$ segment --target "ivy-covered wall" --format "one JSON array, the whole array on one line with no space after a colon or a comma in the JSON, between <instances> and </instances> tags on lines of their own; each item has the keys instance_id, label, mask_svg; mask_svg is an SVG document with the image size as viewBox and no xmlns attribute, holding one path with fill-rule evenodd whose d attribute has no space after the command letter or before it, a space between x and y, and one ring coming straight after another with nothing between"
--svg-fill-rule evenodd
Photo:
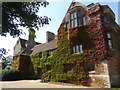
<instances>
[{"instance_id":1,"label":"ivy-covered wall","mask_svg":"<svg viewBox=\"0 0 120 90\"><path fill-rule=\"evenodd\" d=\"M70 43L74 43L74 39L73 41L71 36L69 41L68 37L68 32L70 32L63 27L61 27L58 33L57 48L57 49L52 52L52 56L47 57L47 52L42 52L42 58L39 57L39 54L38 54L31 56L31 61L33 65L34 69L37 75L37 68L41 68L42 72L42 81L45 82L49 81L62 82L76 83L80 83L84 81L85 83L88 79L89 75L87 69L87 63L89 63L93 61L91 54L93 53L93 50L90 50L90 48L87 48L91 43L90 44L90 40L88 36L85 37L83 36L87 34L85 30L87 29L85 28L78 28L76 29L76 33L69 33L72 36L72 34L79 34L74 36L76 36L76 39L79 38L77 39L81 38L80 40L83 42L85 39L86 43L85 43L87 49L82 53L76 54L72 54L71 52L72 44ZM82 41L83 38L84 40ZM80 34L81 33L83 34Z\"/></svg>"},{"instance_id":2,"label":"ivy-covered wall","mask_svg":"<svg viewBox=\"0 0 120 90\"><path fill-rule=\"evenodd\" d=\"M42 81L45 82L51 81L58 82L66 82L78 84L78 83L87 82L89 77L89 74L87 69L87 65L95 63L96 65L95 75L103 73L102 70L103 67L99 63L106 59L108 60L109 72L111 75L112 76L113 75L112 79L115 83L116 85L116 82L119 77L114 79L114 74L118 75L120 72L118 72L119 61L120 61L118 57L120 56L117 51L110 51L108 52L106 43L106 32L109 32L104 30L108 29L110 32L111 28L111 24L106 27L107 28L104 27L103 18L104 15L101 13L105 13L102 10L101 6L98 3L94 8L90 8L87 13L86 15L88 16L88 21L87 25L79 26L68 29L64 28L61 23L61 25L58 31L57 44L57 49L56 49L53 51L51 56L48 56L47 54L47 50L46 52L42 52L42 57L40 57L39 53L31 56L22 55L14 57L13 65L12 66L20 71L23 78L34 79L38 78L42 78ZM82 43L83 47L83 52L78 54L73 54L72 49L72 47L77 45L81 45ZM118 49L119 44L117 44L118 39L117 41L113 40L115 45L114 46L118 47L115 49ZM116 36L120 36L116 34L115 33L115 38L116 40ZM97 60L98 64L97 65L95 60ZM100 70L101 68L101 72Z\"/></svg>"},{"instance_id":3,"label":"ivy-covered wall","mask_svg":"<svg viewBox=\"0 0 120 90\"><path fill-rule=\"evenodd\" d=\"M103 18L102 14L104 10L102 12L102 8L99 4L95 4L97 5L93 8L89 9L87 13L88 19L88 33L89 35L92 39L93 45L95 49L94 59L95 57L95 59L100 61L101 59L101 61L106 59L107 57L107 51L106 44L105 35L106 35L103 25Z\"/></svg>"},{"instance_id":4,"label":"ivy-covered wall","mask_svg":"<svg viewBox=\"0 0 120 90\"><path fill-rule=\"evenodd\" d=\"M69 35L69 39L72 47L73 46L82 44L83 45L83 49L86 50L88 50L93 48L93 45L91 41L92 41L92 37L91 39L90 36L88 34L88 27L86 26L80 26L76 27L70 28L68 33Z\"/></svg>"},{"instance_id":5,"label":"ivy-covered wall","mask_svg":"<svg viewBox=\"0 0 120 90\"><path fill-rule=\"evenodd\" d=\"M20 56L14 56L13 59L12 66L13 68L18 70L19 66L19 64Z\"/></svg>"},{"instance_id":6,"label":"ivy-covered wall","mask_svg":"<svg viewBox=\"0 0 120 90\"><path fill-rule=\"evenodd\" d=\"M40 61L39 54L37 54L33 56L30 56L31 64L33 66L34 76L32 77L37 78L38 78L37 74L38 72L37 71L40 66Z\"/></svg>"},{"instance_id":7,"label":"ivy-covered wall","mask_svg":"<svg viewBox=\"0 0 120 90\"><path fill-rule=\"evenodd\" d=\"M24 55L17 55L19 56L14 56L12 66L14 68L17 70L19 70L21 77L21 79L34 79L35 77L35 73L33 69L33 65L35 65L31 63L31 61L30 56Z\"/></svg>"},{"instance_id":8,"label":"ivy-covered wall","mask_svg":"<svg viewBox=\"0 0 120 90\"><path fill-rule=\"evenodd\" d=\"M58 31L57 44L57 49L53 51L51 56L47 56L47 52L42 52L42 57L41 59L39 53L29 57L30 56L24 56L23 59L20 55L19 67L20 70L24 70L24 75L28 76L30 78L42 78L42 81L45 82L49 81L60 82L66 82L78 84L78 83L85 82L88 80L89 76L88 70L87 69L87 65L91 63L94 63L94 57L93 59L94 53L93 46L91 41L91 37L88 35L88 31L87 26L82 26L73 28L68 30L65 28L61 26ZM83 46L83 52L81 53L73 54L72 51L72 47L75 45L79 45L82 44ZM41 77L39 73L43 74L42 75ZM40 70L41 70L41 72L37 72ZM21 66L23 68L21 69L20 68Z\"/></svg>"}]
</instances>

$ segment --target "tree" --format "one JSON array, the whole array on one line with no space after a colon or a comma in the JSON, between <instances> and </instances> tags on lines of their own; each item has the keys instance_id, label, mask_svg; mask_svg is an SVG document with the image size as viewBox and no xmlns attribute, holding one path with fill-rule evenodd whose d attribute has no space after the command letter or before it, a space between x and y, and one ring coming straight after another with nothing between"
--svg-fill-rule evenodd
<instances>
[{"instance_id":1,"label":"tree","mask_svg":"<svg viewBox=\"0 0 120 90\"><path fill-rule=\"evenodd\" d=\"M40 6L46 7L49 3L46 1L43 1L39 2L2 2L2 30L1 30L0 31L0 35L3 36L7 36L7 32L8 33L12 36L15 37L20 36L18 35L25 33L20 29L18 27L22 26L20 27L25 27L29 29L37 28L38 30L38 28L47 24L49 24L50 18L49 18L46 16L42 17L41 15L41 17L37 15ZM0 48L0 57L1 59L5 59L4 55L6 54L6 49L2 48ZM1 28L1 26L0 24L0 30ZM1 1L0 4L1 6Z\"/></svg>"},{"instance_id":2,"label":"tree","mask_svg":"<svg viewBox=\"0 0 120 90\"><path fill-rule=\"evenodd\" d=\"M3 69L7 66L11 64L12 60L12 56L10 55L6 56L4 55L7 55L8 51L6 49L2 48L1 50L0 48L0 59L1 65L2 63L2 69ZM1 61L2 61L3 62L1 62Z\"/></svg>"},{"instance_id":3,"label":"tree","mask_svg":"<svg viewBox=\"0 0 120 90\"><path fill-rule=\"evenodd\" d=\"M2 2L2 30L1 34L2 36L6 36L8 32L11 36L15 37L18 36L24 32L22 30L18 28L20 26L30 28L34 28L38 29L40 27L44 25L49 24L50 18L49 18L46 16L42 17L41 15L41 17L37 15L40 6L46 7L49 3L46 1L43 1L39 2Z\"/></svg>"}]
</instances>

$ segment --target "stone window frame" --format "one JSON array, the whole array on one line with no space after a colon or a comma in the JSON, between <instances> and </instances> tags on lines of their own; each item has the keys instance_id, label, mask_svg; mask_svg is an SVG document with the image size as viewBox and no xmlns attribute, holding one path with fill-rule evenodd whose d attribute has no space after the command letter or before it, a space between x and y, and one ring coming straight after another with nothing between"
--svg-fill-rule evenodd
<instances>
[{"instance_id":1,"label":"stone window frame","mask_svg":"<svg viewBox=\"0 0 120 90\"><path fill-rule=\"evenodd\" d=\"M78 26L82 24L80 11L76 10L74 10L74 11L70 13L70 27L74 27Z\"/></svg>"},{"instance_id":2,"label":"stone window frame","mask_svg":"<svg viewBox=\"0 0 120 90\"><path fill-rule=\"evenodd\" d=\"M111 35L108 31L106 35L107 35L107 41L109 49L113 49L113 47Z\"/></svg>"},{"instance_id":3,"label":"stone window frame","mask_svg":"<svg viewBox=\"0 0 120 90\"><path fill-rule=\"evenodd\" d=\"M83 25L87 25L88 19L87 15L86 17L85 15L83 18Z\"/></svg>"},{"instance_id":4,"label":"stone window frame","mask_svg":"<svg viewBox=\"0 0 120 90\"><path fill-rule=\"evenodd\" d=\"M72 47L72 52L73 54L77 53L78 54L83 52L83 45L81 43L80 45L76 45Z\"/></svg>"}]
</instances>

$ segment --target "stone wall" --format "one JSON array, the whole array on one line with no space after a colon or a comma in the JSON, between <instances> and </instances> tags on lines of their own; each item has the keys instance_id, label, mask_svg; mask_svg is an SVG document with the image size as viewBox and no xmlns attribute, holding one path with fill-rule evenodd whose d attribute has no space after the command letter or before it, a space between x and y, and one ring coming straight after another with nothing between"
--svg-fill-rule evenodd
<instances>
[{"instance_id":1,"label":"stone wall","mask_svg":"<svg viewBox=\"0 0 120 90\"><path fill-rule=\"evenodd\" d=\"M104 40L105 37L103 31L104 29L103 28L102 15L101 14L102 10L100 5L98 4L95 5L95 6L88 10L87 14L88 18L88 26L89 32L88 32L90 36L92 39L93 45L95 48L96 52L94 58L97 60L104 60L106 57L106 51L105 38Z\"/></svg>"},{"instance_id":2,"label":"stone wall","mask_svg":"<svg viewBox=\"0 0 120 90\"><path fill-rule=\"evenodd\" d=\"M118 86L119 84L119 74L120 76L119 71L119 63L118 59L119 61L118 57L118 53L114 51L115 52L110 52L112 53L112 57L109 58L108 63L108 68L110 77L110 81L112 86Z\"/></svg>"},{"instance_id":3,"label":"stone wall","mask_svg":"<svg viewBox=\"0 0 120 90\"><path fill-rule=\"evenodd\" d=\"M55 34L51 32L47 31L46 34L46 42L48 42L54 39L55 38Z\"/></svg>"},{"instance_id":4,"label":"stone wall","mask_svg":"<svg viewBox=\"0 0 120 90\"><path fill-rule=\"evenodd\" d=\"M20 71L21 77L23 79L34 79L35 77L35 72L33 66L31 62L30 56L24 55L17 55L19 56L14 56L13 60L12 67Z\"/></svg>"}]
</instances>

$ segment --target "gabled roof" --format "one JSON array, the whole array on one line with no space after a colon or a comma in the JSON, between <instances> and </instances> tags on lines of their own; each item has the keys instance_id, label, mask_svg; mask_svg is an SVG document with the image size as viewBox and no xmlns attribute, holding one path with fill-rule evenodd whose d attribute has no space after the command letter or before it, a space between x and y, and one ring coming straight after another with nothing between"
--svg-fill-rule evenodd
<instances>
[{"instance_id":1,"label":"gabled roof","mask_svg":"<svg viewBox=\"0 0 120 90\"><path fill-rule=\"evenodd\" d=\"M87 10L87 7L84 5L78 2L73 0L68 9L68 11L72 8L78 6L80 6Z\"/></svg>"},{"instance_id":2,"label":"gabled roof","mask_svg":"<svg viewBox=\"0 0 120 90\"><path fill-rule=\"evenodd\" d=\"M20 43L23 48L27 48L26 47L25 45L28 40L23 39L19 37ZM40 44L42 43L36 42L35 41L36 45Z\"/></svg>"},{"instance_id":3,"label":"gabled roof","mask_svg":"<svg viewBox=\"0 0 120 90\"><path fill-rule=\"evenodd\" d=\"M21 45L21 46L25 48L26 47L25 44L27 40L20 38L19 38Z\"/></svg>"},{"instance_id":4,"label":"gabled roof","mask_svg":"<svg viewBox=\"0 0 120 90\"><path fill-rule=\"evenodd\" d=\"M37 45L36 45L30 50L34 51L30 54L32 55L42 52L55 49L57 48L57 42L56 41L58 40L54 39L50 41L50 42Z\"/></svg>"},{"instance_id":5,"label":"gabled roof","mask_svg":"<svg viewBox=\"0 0 120 90\"><path fill-rule=\"evenodd\" d=\"M83 10L84 8L87 12L88 7L82 4L77 1L73 0L70 5L63 19L61 24L64 23L66 17L70 11L71 10L75 7L82 7Z\"/></svg>"},{"instance_id":6,"label":"gabled roof","mask_svg":"<svg viewBox=\"0 0 120 90\"><path fill-rule=\"evenodd\" d=\"M89 8L90 8L96 4L92 3L86 6L88 7Z\"/></svg>"}]
</instances>

